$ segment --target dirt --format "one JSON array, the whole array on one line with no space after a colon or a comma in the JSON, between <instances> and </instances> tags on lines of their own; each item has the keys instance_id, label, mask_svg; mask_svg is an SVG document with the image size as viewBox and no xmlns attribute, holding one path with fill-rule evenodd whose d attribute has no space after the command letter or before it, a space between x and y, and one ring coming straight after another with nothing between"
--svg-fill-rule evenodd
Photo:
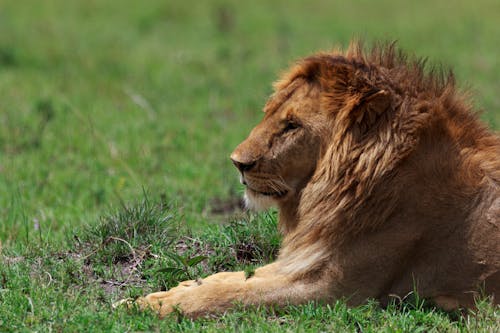
<instances>
[{"instance_id":1,"label":"dirt","mask_svg":"<svg viewBox=\"0 0 500 333\"><path fill-rule=\"evenodd\" d=\"M26 259L22 256L13 256L15 257L3 256L3 254L0 258L0 262L1 262L4 264L9 265L16 264Z\"/></svg>"},{"instance_id":2,"label":"dirt","mask_svg":"<svg viewBox=\"0 0 500 333\"><path fill-rule=\"evenodd\" d=\"M208 205L209 209L208 210L210 214L217 215L230 215L238 213L244 211L245 207L244 202L241 196L232 195L228 198L221 199L217 197L211 200Z\"/></svg>"}]
</instances>

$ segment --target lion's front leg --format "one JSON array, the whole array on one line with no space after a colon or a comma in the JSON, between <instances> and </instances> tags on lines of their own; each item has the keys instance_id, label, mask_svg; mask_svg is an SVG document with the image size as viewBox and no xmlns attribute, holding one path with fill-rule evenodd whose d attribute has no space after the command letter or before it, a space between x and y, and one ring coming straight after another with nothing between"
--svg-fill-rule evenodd
<instances>
[{"instance_id":1,"label":"lion's front leg","mask_svg":"<svg viewBox=\"0 0 500 333\"><path fill-rule=\"evenodd\" d=\"M218 312L223 311L231 306L232 301L241 300L244 287L245 276L244 272L228 272L211 275L202 280L182 281L178 286L171 289L169 291L152 293L136 301L142 306L147 306L158 312L161 318L171 312L177 307L185 314L194 317L206 313Z\"/></svg>"},{"instance_id":2,"label":"lion's front leg","mask_svg":"<svg viewBox=\"0 0 500 333\"><path fill-rule=\"evenodd\" d=\"M323 299L327 297L324 283L297 280L293 280L279 273L274 264L257 269L252 277L246 279L245 272L226 272L214 274L202 280L182 282L176 287L166 292L152 293L137 301L141 306L153 308L162 317L171 312L177 307L185 314L191 317L195 317L206 314L223 312L237 304L241 304L245 306L254 305L274 304L279 305L304 303L310 300Z\"/></svg>"}]
</instances>

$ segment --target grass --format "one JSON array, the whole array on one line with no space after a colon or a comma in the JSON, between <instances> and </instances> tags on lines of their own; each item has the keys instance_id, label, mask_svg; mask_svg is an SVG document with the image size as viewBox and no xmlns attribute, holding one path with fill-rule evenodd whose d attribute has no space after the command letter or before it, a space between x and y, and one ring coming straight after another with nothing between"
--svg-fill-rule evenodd
<instances>
[{"instance_id":1,"label":"grass","mask_svg":"<svg viewBox=\"0 0 500 333\"><path fill-rule=\"evenodd\" d=\"M174 285L188 276L203 276L219 270L251 269L273 259L281 241L275 229L275 212L261 215L233 214L241 188L227 156L262 116L260 110L278 73L299 57L340 44L345 46L352 36L362 36L369 42L379 39L398 39L401 47L453 68L461 85L474 89L477 108L484 110L483 119L496 129L500 128L499 74L497 37L500 33L497 21L500 4L496 1L422 1L411 3L384 0L329 3L321 0L307 1L181 1L22 1L4 0L0 2L0 230L0 331L84 331L205 330L274 331L498 331L500 311L483 303L476 315L458 317L418 304L396 304L382 311L375 303L351 310L341 301L330 306L313 304L283 309L254 309L196 321L180 318L159 321L154 314L122 309L112 310L109 304L121 297L133 297Z\"/></svg>"},{"instance_id":2,"label":"grass","mask_svg":"<svg viewBox=\"0 0 500 333\"><path fill-rule=\"evenodd\" d=\"M280 240L276 228L276 215L271 213L241 217L229 224L212 226L197 235L187 232L174 208L161 203L153 203L146 197L142 202L124 207L112 214L107 215L97 224L76 234L72 244L67 251L55 251L35 241L22 254L5 251L0 267L0 301L0 331L38 330L43 331L115 331L228 331L256 332L291 331L422 331L494 331L499 327L500 313L486 302L480 303L477 311L464 316L459 313L446 313L417 298L391 304L383 310L374 302L355 308L348 308L342 300L330 305L310 303L305 305L282 308L259 307L245 310L239 309L219 317L202 318L194 321L177 314L160 321L153 312L141 312L134 308L111 308L112 303L121 298L135 298L149 291L170 288L181 280L205 276L221 270L250 270L257 266L270 261L276 256ZM197 259L191 264L182 264L179 258Z\"/></svg>"}]
</instances>

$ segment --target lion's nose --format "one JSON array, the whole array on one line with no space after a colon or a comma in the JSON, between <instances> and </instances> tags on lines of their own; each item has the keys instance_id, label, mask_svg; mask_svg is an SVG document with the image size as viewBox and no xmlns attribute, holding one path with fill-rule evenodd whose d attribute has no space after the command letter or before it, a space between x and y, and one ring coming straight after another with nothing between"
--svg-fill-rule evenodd
<instances>
[{"instance_id":1,"label":"lion's nose","mask_svg":"<svg viewBox=\"0 0 500 333\"><path fill-rule=\"evenodd\" d=\"M231 156L231 160L240 172L250 171L256 164L256 162L255 161L249 162L243 162L239 161L232 157Z\"/></svg>"}]
</instances>

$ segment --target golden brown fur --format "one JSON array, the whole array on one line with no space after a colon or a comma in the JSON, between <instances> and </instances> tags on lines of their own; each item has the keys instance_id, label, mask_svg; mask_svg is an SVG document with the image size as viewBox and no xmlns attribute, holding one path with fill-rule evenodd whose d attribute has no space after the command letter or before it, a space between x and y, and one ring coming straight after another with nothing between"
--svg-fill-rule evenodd
<instances>
[{"instance_id":1,"label":"golden brown fur","mask_svg":"<svg viewBox=\"0 0 500 333\"><path fill-rule=\"evenodd\" d=\"M311 300L330 301L344 297L354 306L374 297L384 305L392 295L403 297L414 290L447 309L474 306L474 296L481 290L498 299L500 291L500 139L480 124L466 97L456 89L452 75L424 71L424 61L408 58L391 45L376 46L366 53L359 43L353 43L346 52L321 53L301 60L275 84L275 92L266 105L264 119L234 151L231 158L240 171L242 182L247 186L246 195L248 204L257 208L275 205L280 210L279 225L284 235L283 246L276 262L258 269L253 277L246 279L243 272L217 273L198 282L187 281L167 292L151 294L138 302L156 309L163 316L177 305L188 315L193 316L228 310L235 302L246 305L303 303Z\"/></svg>"}]
</instances>

